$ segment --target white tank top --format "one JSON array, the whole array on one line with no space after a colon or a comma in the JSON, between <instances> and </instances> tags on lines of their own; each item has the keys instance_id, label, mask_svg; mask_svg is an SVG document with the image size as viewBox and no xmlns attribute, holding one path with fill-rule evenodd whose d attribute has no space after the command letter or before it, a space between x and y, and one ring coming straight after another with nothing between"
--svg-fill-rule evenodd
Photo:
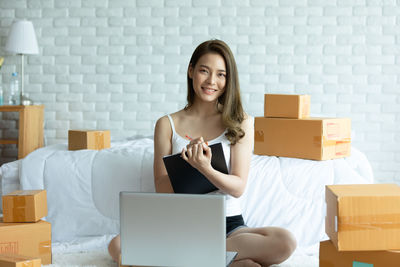
<instances>
[{"instance_id":1,"label":"white tank top","mask_svg":"<svg viewBox=\"0 0 400 267\"><path fill-rule=\"evenodd\" d=\"M224 193L220 190L215 191L208 194L224 194L226 201L226 216L233 216L242 214L240 199ZM173 133L172 138L172 154L181 153L182 149L188 145L190 141L183 137L177 134L172 117L169 115L167 115L169 119ZM211 145L217 143L222 143L224 154L226 160L229 174L231 170L230 165L230 144L229 140L225 137L226 130L218 137L212 140L208 141L208 144Z\"/></svg>"}]
</instances>

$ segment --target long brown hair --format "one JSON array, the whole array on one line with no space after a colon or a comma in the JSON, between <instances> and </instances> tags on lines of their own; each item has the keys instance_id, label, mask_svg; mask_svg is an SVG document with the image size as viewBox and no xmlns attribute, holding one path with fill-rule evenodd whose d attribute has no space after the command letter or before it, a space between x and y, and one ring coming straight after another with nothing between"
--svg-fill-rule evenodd
<instances>
[{"instance_id":1,"label":"long brown hair","mask_svg":"<svg viewBox=\"0 0 400 267\"><path fill-rule=\"evenodd\" d=\"M218 109L222 114L222 120L224 125L227 129L226 137L230 142L233 145L242 138L245 134L243 130L240 126L243 121L245 116L241 101L240 92L240 88L237 67L233 54L226 43L220 40L210 40L200 44L195 50L190 60L189 67L194 68L200 58L207 53L216 53L222 56L224 59L226 67L226 79L225 92L217 99L218 103L222 105L222 110ZM195 92L193 86L193 82L188 73L187 78L187 100L188 104L186 105L185 110L193 105L195 97Z\"/></svg>"}]
</instances>

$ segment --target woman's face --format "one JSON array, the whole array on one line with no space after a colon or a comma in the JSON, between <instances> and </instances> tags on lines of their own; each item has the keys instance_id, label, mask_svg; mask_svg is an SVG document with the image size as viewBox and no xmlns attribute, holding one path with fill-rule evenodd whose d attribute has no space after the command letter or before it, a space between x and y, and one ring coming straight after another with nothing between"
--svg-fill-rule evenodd
<instances>
[{"instance_id":1,"label":"woman's face","mask_svg":"<svg viewBox=\"0 0 400 267\"><path fill-rule=\"evenodd\" d=\"M223 94L225 90L226 80L226 66L224 58L220 55L216 53L207 53L200 57L200 58L194 67L190 66L189 69L189 76L193 82L193 87L195 92L196 98L206 102L214 102Z\"/></svg>"}]
</instances>

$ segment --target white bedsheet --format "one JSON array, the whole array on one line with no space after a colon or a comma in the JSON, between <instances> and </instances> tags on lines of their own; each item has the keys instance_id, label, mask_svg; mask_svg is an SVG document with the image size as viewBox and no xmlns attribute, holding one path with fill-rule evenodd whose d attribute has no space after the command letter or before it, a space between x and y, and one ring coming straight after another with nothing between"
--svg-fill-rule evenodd
<instances>
[{"instance_id":1,"label":"white bedsheet","mask_svg":"<svg viewBox=\"0 0 400 267\"><path fill-rule=\"evenodd\" d=\"M53 244L53 264L45 266L52 267L114 267L117 265L112 260L107 251L106 247L110 239L110 236L102 236L100 237L86 238L69 242L57 243ZM310 255L303 254L299 251L295 251L295 253L288 259L284 262L278 265L271 265L278 267L318 267L319 263L318 254Z\"/></svg>"},{"instance_id":2,"label":"white bedsheet","mask_svg":"<svg viewBox=\"0 0 400 267\"><path fill-rule=\"evenodd\" d=\"M7 190L15 187L18 178L14 174L19 172L21 189L47 189L48 215L46 219L52 223L52 241L60 244L97 236L113 235L119 232L118 213L118 195L120 191L135 191L150 192L154 191L152 163L153 163L153 140L148 137L135 140L113 143L111 148L98 151L89 150L67 151L67 144L52 145L35 151L19 162L2 165L2 193L8 193ZM261 156L253 155L247 188L243 197L243 215L248 226L282 226L293 232L298 242L298 250L310 254L315 253L320 240L327 239L324 232L325 206L324 200L325 184L372 183L373 177L370 165L364 154L352 147L352 154L349 158L324 161L317 161L278 157ZM14 175L10 175L10 170L13 170Z\"/></svg>"}]
</instances>

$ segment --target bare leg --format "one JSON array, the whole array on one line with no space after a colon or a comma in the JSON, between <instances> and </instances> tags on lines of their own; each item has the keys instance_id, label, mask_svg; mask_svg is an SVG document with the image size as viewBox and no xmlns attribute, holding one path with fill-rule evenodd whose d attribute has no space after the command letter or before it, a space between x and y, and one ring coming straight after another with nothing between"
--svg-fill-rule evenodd
<instances>
[{"instance_id":1,"label":"bare leg","mask_svg":"<svg viewBox=\"0 0 400 267\"><path fill-rule=\"evenodd\" d=\"M235 261L230 265L233 267L252 267L269 266L273 264L278 264L286 260L292 254L296 247L296 242L292 234L288 231L282 228L272 227L264 227L262 228L243 228L236 231L227 238L227 250L232 251L237 251L238 255ZM120 236L118 235L110 241L108 248L109 253L115 262L119 262L120 252Z\"/></svg>"},{"instance_id":2,"label":"bare leg","mask_svg":"<svg viewBox=\"0 0 400 267\"><path fill-rule=\"evenodd\" d=\"M119 261L120 256L121 252L120 245L120 235L118 235L112 239L109 244L108 249L109 253L114 261L118 263Z\"/></svg>"},{"instance_id":3,"label":"bare leg","mask_svg":"<svg viewBox=\"0 0 400 267\"><path fill-rule=\"evenodd\" d=\"M242 228L232 233L227 239L227 250L232 251L237 251L238 255L235 261L231 266L269 266L273 264L278 264L286 260L294 251L296 247L296 240L290 232L282 228L274 227L263 227L259 228ZM245 260L251 260L249 261L243 261ZM254 265L258 263L260 265Z\"/></svg>"}]
</instances>

